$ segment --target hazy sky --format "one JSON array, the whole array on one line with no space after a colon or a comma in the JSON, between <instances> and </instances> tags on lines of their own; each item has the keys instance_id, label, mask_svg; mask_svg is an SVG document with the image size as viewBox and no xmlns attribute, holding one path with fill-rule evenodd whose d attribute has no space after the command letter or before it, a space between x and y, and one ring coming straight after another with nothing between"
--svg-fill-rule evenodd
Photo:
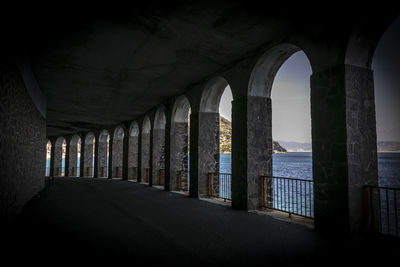
<instances>
[{"instance_id":1,"label":"hazy sky","mask_svg":"<svg viewBox=\"0 0 400 267\"><path fill-rule=\"evenodd\" d=\"M280 68L275 78L272 89L272 134L274 140L311 143L310 87L310 76L312 73L310 64L305 54L301 51L292 55ZM400 24L400 17L388 28L379 43L373 59L373 64L375 87L375 96L377 128L377 137L378 141L400 141ZM229 86L222 95L220 107L220 114L231 121L231 106L232 96Z\"/></svg>"}]
</instances>

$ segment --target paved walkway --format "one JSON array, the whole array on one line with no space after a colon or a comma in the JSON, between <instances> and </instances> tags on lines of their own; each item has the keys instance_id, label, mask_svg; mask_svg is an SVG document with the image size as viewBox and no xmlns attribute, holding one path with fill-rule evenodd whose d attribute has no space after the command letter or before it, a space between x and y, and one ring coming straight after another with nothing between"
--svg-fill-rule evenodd
<instances>
[{"instance_id":1,"label":"paved walkway","mask_svg":"<svg viewBox=\"0 0 400 267\"><path fill-rule=\"evenodd\" d=\"M369 263L373 260L382 259L382 263L391 260L400 249L379 244L375 241L355 240L331 241L323 239L312 230L304 226L275 219L270 216L235 210L219 205L127 181L81 178L56 178L55 185L31 201L20 214L9 234L10 240L4 255L10 255L14 252L19 252L20 260L29 259L31 263L80 263L84 261L91 263L109 263L126 262L128 267L139 262L149 265L159 263L165 264L206 265L240 265L280 263L287 264L324 266L328 263L348 263L349 261ZM397 256L396 266L400 258Z\"/></svg>"}]
</instances>

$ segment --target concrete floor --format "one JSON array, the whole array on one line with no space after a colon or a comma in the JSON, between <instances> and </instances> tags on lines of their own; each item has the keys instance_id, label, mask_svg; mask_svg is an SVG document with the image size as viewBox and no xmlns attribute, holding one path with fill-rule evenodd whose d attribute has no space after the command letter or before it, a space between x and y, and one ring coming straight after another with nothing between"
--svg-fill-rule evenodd
<instances>
[{"instance_id":1,"label":"concrete floor","mask_svg":"<svg viewBox=\"0 0 400 267\"><path fill-rule=\"evenodd\" d=\"M147 265L156 264L211 265L245 265L258 264L267 265L271 263L324 266L328 264L361 263L368 265L378 260L382 264L389 263L393 258L398 264L400 248L399 242L390 243L379 240L352 239L332 241L319 236L311 229L302 225L283 221L270 216L236 210L223 206L127 181L86 178L56 178L55 186L47 190L28 203L18 217L6 236L8 245L3 251L3 258L12 257L14 263L27 260L38 263L58 264L63 263L125 263L133 265L139 262Z\"/></svg>"}]
</instances>

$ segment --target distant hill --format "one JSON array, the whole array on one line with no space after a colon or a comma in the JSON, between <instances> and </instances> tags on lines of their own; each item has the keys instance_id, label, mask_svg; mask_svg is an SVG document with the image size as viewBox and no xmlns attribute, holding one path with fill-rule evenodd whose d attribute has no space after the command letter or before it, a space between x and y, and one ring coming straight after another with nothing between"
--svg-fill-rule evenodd
<instances>
[{"instance_id":1,"label":"distant hill","mask_svg":"<svg viewBox=\"0 0 400 267\"><path fill-rule=\"evenodd\" d=\"M221 116L220 117L220 153L231 153L232 128L231 123L231 122L225 118ZM286 149L282 147L279 143L273 140L273 153L287 153Z\"/></svg>"},{"instance_id":2,"label":"distant hill","mask_svg":"<svg viewBox=\"0 0 400 267\"><path fill-rule=\"evenodd\" d=\"M378 141L377 144L377 151L380 152L400 152L400 142L390 141Z\"/></svg>"},{"instance_id":3,"label":"distant hill","mask_svg":"<svg viewBox=\"0 0 400 267\"><path fill-rule=\"evenodd\" d=\"M312 151L312 147L310 143L291 142L285 141L279 141L279 144L283 147L289 152L310 152ZM377 144L377 151L380 152L400 152L400 142L390 141L378 141Z\"/></svg>"},{"instance_id":4,"label":"distant hill","mask_svg":"<svg viewBox=\"0 0 400 267\"><path fill-rule=\"evenodd\" d=\"M281 145L283 147L289 152L311 152L312 150L312 148L311 143L290 142L288 141L278 141Z\"/></svg>"}]
</instances>

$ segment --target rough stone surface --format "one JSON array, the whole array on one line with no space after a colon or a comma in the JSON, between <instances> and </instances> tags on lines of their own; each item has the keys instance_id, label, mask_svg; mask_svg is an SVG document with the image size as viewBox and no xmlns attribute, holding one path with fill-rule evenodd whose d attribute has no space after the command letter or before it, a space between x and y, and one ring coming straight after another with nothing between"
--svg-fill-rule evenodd
<instances>
[{"instance_id":1,"label":"rough stone surface","mask_svg":"<svg viewBox=\"0 0 400 267\"><path fill-rule=\"evenodd\" d=\"M250 96L236 99L232 103L232 208L253 210L259 208L261 204L261 190L260 175L272 175L272 129L271 125L272 119L271 106L271 102L270 98Z\"/></svg>"},{"instance_id":2,"label":"rough stone surface","mask_svg":"<svg viewBox=\"0 0 400 267\"><path fill-rule=\"evenodd\" d=\"M198 143L193 145L196 145L198 150L198 157L197 162L192 162L193 170L197 164L198 186L198 195L201 197L207 197L208 181L208 173L219 173L219 113L199 112L198 115L198 123L197 125L193 123L191 125L192 129L196 129L196 133L191 132L191 136L197 133L198 137Z\"/></svg>"},{"instance_id":3,"label":"rough stone surface","mask_svg":"<svg viewBox=\"0 0 400 267\"><path fill-rule=\"evenodd\" d=\"M84 172L84 177L92 177L94 173L93 163L94 153L94 145L93 140L94 140L93 138L90 142L86 143L85 142L84 157L84 166L83 164Z\"/></svg>"},{"instance_id":4,"label":"rough stone surface","mask_svg":"<svg viewBox=\"0 0 400 267\"><path fill-rule=\"evenodd\" d=\"M154 129L153 132L153 155L152 159L153 161L152 170L153 174L152 179L153 177L153 185L161 185L159 177L160 169L163 170L165 169L165 129Z\"/></svg>"},{"instance_id":5,"label":"rough stone surface","mask_svg":"<svg viewBox=\"0 0 400 267\"><path fill-rule=\"evenodd\" d=\"M69 176L79 176L78 169L77 170L78 162L78 145L76 144L72 144L74 145L70 145L69 154Z\"/></svg>"},{"instance_id":6,"label":"rough stone surface","mask_svg":"<svg viewBox=\"0 0 400 267\"><path fill-rule=\"evenodd\" d=\"M349 218L350 230L356 234L360 231L363 223L363 186L367 184L372 185L378 185L377 150L376 124L375 113L373 72L369 69L347 65L345 66L346 74L346 114L347 136L347 154L348 168Z\"/></svg>"},{"instance_id":7,"label":"rough stone surface","mask_svg":"<svg viewBox=\"0 0 400 267\"><path fill-rule=\"evenodd\" d=\"M138 167L138 136L130 136L129 139L129 143L128 162L128 179L132 179L136 180L137 178L137 169L133 169Z\"/></svg>"},{"instance_id":8,"label":"rough stone surface","mask_svg":"<svg viewBox=\"0 0 400 267\"><path fill-rule=\"evenodd\" d=\"M171 155L170 176L170 188L174 191L178 190L177 181L178 171L188 172L188 124L181 122L175 122L172 124L171 135L171 152L170 157ZM183 190L188 190L188 185L187 176L183 174L182 179L182 186Z\"/></svg>"},{"instance_id":9,"label":"rough stone surface","mask_svg":"<svg viewBox=\"0 0 400 267\"><path fill-rule=\"evenodd\" d=\"M55 148L55 152L54 157L55 155L54 166L54 175L57 176L61 176L62 172L62 160L63 162L62 155L62 142L56 142Z\"/></svg>"},{"instance_id":10,"label":"rough stone surface","mask_svg":"<svg viewBox=\"0 0 400 267\"><path fill-rule=\"evenodd\" d=\"M334 234L348 232L349 211L348 194L347 142L346 115L346 100L344 66L340 66L312 74L311 81L311 107L312 129L313 172L314 186L314 205L315 227L317 231Z\"/></svg>"},{"instance_id":11,"label":"rough stone surface","mask_svg":"<svg viewBox=\"0 0 400 267\"><path fill-rule=\"evenodd\" d=\"M146 177L146 169L150 168L150 133L142 133L141 153L141 182L149 183L149 182Z\"/></svg>"},{"instance_id":12,"label":"rough stone surface","mask_svg":"<svg viewBox=\"0 0 400 267\"><path fill-rule=\"evenodd\" d=\"M107 141L100 141L98 144L99 148L98 149L98 162L99 166L98 173L98 177L108 177L107 169L108 163L107 158L108 148Z\"/></svg>"},{"instance_id":13,"label":"rough stone surface","mask_svg":"<svg viewBox=\"0 0 400 267\"><path fill-rule=\"evenodd\" d=\"M15 64L2 61L0 64L0 127L1 131L0 140L0 179L0 223L5 223L11 220L24 204L43 189L44 185L46 149L46 124L45 120L35 106L26 90L24 84Z\"/></svg>"},{"instance_id":14,"label":"rough stone surface","mask_svg":"<svg viewBox=\"0 0 400 267\"><path fill-rule=\"evenodd\" d=\"M121 178L122 176L123 158L122 159L123 153L123 138L119 139L115 139L113 143L112 152L113 153L112 162L113 168L112 173L112 177Z\"/></svg>"}]
</instances>

